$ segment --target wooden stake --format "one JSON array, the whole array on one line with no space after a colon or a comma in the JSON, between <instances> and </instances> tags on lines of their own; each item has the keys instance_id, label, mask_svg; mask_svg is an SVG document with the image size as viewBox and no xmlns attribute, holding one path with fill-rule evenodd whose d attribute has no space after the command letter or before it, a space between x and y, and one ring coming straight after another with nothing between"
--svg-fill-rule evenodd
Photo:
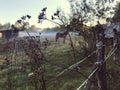
<instances>
[{"instance_id":1,"label":"wooden stake","mask_svg":"<svg viewBox=\"0 0 120 90\"><path fill-rule=\"evenodd\" d=\"M102 26L101 25L97 25L96 28L96 35L97 43L96 44L98 52L97 53L97 62L95 63L98 68L99 68L96 74L97 76L98 83L98 87L99 89L97 90L107 90L107 86L106 73L106 65L107 64L103 63L105 59L104 56L105 48L104 44L105 46L105 41L104 43L105 38L103 37L105 37L104 32L104 30Z\"/></svg>"}]
</instances>

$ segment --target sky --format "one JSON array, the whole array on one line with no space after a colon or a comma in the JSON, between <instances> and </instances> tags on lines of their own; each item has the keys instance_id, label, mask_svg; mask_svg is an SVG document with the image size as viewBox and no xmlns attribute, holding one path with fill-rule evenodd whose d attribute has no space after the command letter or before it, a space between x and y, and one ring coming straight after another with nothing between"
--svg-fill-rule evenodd
<instances>
[{"instance_id":1,"label":"sky","mask_svg":"<svg viewBox=\"0 0 120 90\"><path fill-rule=\"evenodd\" d=\"M9 23L13 24L19 19L23 16L28 14L32 16L30 20L29 21L30 25L35 25L40 28L44 28L51 27L55 26L55 24L52 24L52 23L48 21L44 21L42 24L38 24L38 16L41 11L42 8L47 7L47 18L49 18L50 20L51 15L55 12L57 8L61 8L62 9L67 13L69 12L69 4L68 0L0 0L0 23L2 24L6 24L4 23L11 22Z\"/></svg>"},{"instance_id":2,"label":"sky","mask_svg":"<svg viewBox=\"0 0 120 90\"><path fill-rule=\"evenodd\" d=\"M51 19L51 15L53 15L53 13L57 10L55 9L60 8L67 14L69 14L70 10L70 8L68 0L0 0L0 23L2 24L6 24L4 23L11 22L9 23L13 24L19 19L23 16L28 14L32 16L32 17L29 21L30 25L34 25L42 29L43 28L53 27L56 25L48 21L43 21L41 25L40 22L38 25L38 16L41 11L42 8L47 7L47 9L46 14L48 19ZM81 0L73 0L77 2ZM120 1L120 0L114 0L116 1ZM94 1L95 1L97 0L92 0ZM87 0L90 1L91 1L91 0Z\"/></svg>"}]
</instances>

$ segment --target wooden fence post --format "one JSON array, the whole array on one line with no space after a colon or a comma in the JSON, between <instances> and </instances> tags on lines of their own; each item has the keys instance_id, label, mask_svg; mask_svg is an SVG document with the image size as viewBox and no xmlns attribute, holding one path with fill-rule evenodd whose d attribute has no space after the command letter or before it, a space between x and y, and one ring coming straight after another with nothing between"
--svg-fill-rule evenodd
<instances>
[{"instance_id":1,"label":"wooden fence post","mask_svg":"<svg viewBox=\"0 0 120 90\"><path fill-rule=\"evenodd\" d=\"M115 50L113 54L113 61L115 61L115 63L118 62L118 33L116 29L114 27L113 32L113 47Z\"/></svg>"},{"instance_id":2,"label":"wooden fence post","mask_svg":"<svg viewBox=\"0 0 120 90\"><path fill-rule=\"evenodd\" d=\"M97 38L96 46L98 51L97 52L97 62L95 64L98 68L98 70L96 74L97 75L98 89L99 90L107 90L107 86L106 73L106 65L104 61L105 60L104 56L105 48L105 41L104 43L105 37L104 30L102 26L101 25L97 25L96 28L96 40Z\"/></svg>"}]
</instances>

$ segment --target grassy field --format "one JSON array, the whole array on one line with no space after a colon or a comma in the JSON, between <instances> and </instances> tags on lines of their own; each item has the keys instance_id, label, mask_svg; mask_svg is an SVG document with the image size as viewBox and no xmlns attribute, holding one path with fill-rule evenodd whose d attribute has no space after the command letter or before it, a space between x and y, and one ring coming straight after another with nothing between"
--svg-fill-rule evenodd
<instances>
[{"instance_id":1,"label":"grassy field","mask_svg":"<svg viewBox=\"0 0 120 90\"><path fill-rule=\"evenodd\" d=\"M47 49L42 48L42 52L43 52L45 58L44 58L42 63L40 67L38 68L44 68L44 75L46 83L46 86L47 90L76 90L89 75L92 71L94 64L96 60L96 56L95 54L89 58L84 62L79 65L80 69L79 73L77 68L72 69L74 70L69 70L59 77L56 78L57 75L62 71L67 68L71 65L79 61L91 53L92 51L88 49L87 50L74 43L74 47L75 51L74 52L69 43L70 43L68 39L66 43L67 44L63 44L61 38L61 43L59 44L54 43L54 41L55 40L48 38L50 39L49 41L53 42L53 44L52 44L46 48ZM14 48L9 48L9 45L5 44L4 44L0 53L0 90L36 90L34 86L34 80L33 82L34 72L31 68L33 67L31 61L31 57L24 52L25 51L21 49L17 51L14 51ZM112 61L112 57L107 61L106 66L107 64L107 76L108 86L108 90L119 90L120 84L119 85L120 79L120 68L119 64L117 65ZM92 86L92 90L97 90L96 82L96 80ZM106 56L110 50L113 47L110 47L106 48ZM5 61L6 56L11 62L11 64L6 63L6 59ZM41 84L42 83L38 82L38 86L41 86ZM41 74L37 75L40 76L41 76ZM75 57L74 55L73 53L75 53ZM31 51L33 49L32 47Z\"/></svg>"},{"instance_id":2,"label":"grassy field","mask_svg":"<svg viewBox=\"0 0 120 90\"><path fill-rule=\"evenodd\" d=\"M43 64L45 68L45 75L47 90L67 90L65 89L70 88L73 90L82 82L85 78L81 76L78 72L77 73L75 68L75 70L71 70L68 72L67 72L58 78L56 78L57 74L58 74L63 70L71 65L75 63L84 57L84 53L80 53L82 52L78 50L80 49L75 48L76 57L73 56L73 52L68 42L64 45L61 41L61 44L53 44L49 46L45 49L43 47L42 52L43 52L46 59ZM8 90L9 86L10 88L11 86L12 90L22 90L24 87L24 90L34 90L34 88L30 82L29 81L25 83L24 82L29 78L29 74L33 73L32 72L30 68L31 68L31 66L29 62L30 61L30 57L29 57L22 51L14 51L14 49L8 52L5 50L7 52L2 53L1 51L1 64L1 74L0 85L2 85L0 90ZM81 70L85 73L83 74L88 74L90 69L89 67L87 72L86 68L87 69L85 65L84 64L80 66L84 69ZM13 65L7 65L5 60L5 57L7 57L11 60L12 64ZM8 47L6 44L6 47L3 48L5 48ZM10 78L10 82L9 80Z\"/></svg>"}]
</instances>

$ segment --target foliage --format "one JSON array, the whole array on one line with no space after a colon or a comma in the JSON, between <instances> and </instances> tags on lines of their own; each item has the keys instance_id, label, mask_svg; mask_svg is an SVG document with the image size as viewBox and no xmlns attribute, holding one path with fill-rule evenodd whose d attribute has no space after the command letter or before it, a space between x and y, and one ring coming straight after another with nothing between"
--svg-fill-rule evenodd
<instances>
[{"instance_id":1,"label":"foliage","mask_svg":"<svg viewBox=\"0 0 120 90\"><path fill-rule=\"evenodd\" d=\"M83 22L85 23L93 21L96 22L94 21L99 21L101 19L105 19L111 16L112 14L113 16L115 5L116 0L112 1L102 0L94 1L96 0L83 0L79 1L79 0L77 1L69 0L71 6L71 10L72 18L76 18L81 21L85 21Z\"/></svg>"},{"instance_id":2,"label":"foliage","mask_svg":"<svg viewBox=\"0 0 120 90\"><path fill-rule=\"evenodd\" d=\"M29 22L28 22L31 17L30 15L26 15L24 16L23 16L18 20L15 22L15 26L21 29L22 30L28 29L29 27Z\"/></svg>"},{"instance_id":3,"label":"foliage","mask_svg":"<svg viewBox=\"0 0 120 90\"><path fill-rule=\"evenodd\" d=\"M120 2L117 6L116 11L115 9L115 14L113 18L113 21L116 22L120 22Z\"/></svg>"}]
</instances>

